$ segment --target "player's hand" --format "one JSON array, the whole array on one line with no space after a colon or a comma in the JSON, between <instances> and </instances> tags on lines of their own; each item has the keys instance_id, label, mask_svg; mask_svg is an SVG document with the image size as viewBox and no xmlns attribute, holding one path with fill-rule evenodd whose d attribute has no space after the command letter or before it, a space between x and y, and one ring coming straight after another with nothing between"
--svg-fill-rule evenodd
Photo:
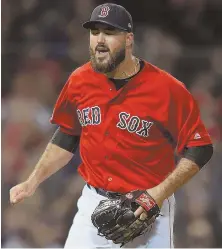
<instances>
[{"instance_id":1,"label":"player's hand","mask_svg":"<svg viewBox=\"0 0 222 249\"><path fill-rule=\"evenodd\" d=\"M16 204L20 202L26 198L32 196L34 193L36 189L30 182L26 181L24 182L19 184L10 189L10 203L12 204Z\"/></svg>"}]
</instances>

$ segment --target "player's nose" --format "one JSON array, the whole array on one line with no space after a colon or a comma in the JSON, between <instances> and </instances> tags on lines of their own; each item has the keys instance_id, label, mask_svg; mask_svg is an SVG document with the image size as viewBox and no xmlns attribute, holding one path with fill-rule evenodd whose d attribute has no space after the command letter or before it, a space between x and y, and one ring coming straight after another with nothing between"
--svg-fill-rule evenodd
<instances>
[{"instance_id":1,"label":"player's nose","mask_svg":"<svg viewBox=\"0 0 222 249\"><path fill-rule=\"evenodd\" d=\"M96 37L98 37L97 40L98 44L104 44L105 42L105 36L103 32L100 32L98 36Z\"/></svg>"}]
</instances>

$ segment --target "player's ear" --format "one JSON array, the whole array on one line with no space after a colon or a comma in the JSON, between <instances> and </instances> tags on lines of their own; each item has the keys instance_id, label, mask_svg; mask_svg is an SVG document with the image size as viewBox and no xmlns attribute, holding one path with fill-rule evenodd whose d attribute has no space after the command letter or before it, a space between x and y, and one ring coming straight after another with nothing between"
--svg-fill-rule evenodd
<instances>
[{"instance_id":1,"label":"player's ear","mask_svg":"<svg viewBox=\"0 0 222 249\"><path fill-rule=\"evenodd\" d=\"M134 36L133 33L127 33L126 36L126 47L132 47L133 45L134 40Z\"/></svg>"}]
</instances>

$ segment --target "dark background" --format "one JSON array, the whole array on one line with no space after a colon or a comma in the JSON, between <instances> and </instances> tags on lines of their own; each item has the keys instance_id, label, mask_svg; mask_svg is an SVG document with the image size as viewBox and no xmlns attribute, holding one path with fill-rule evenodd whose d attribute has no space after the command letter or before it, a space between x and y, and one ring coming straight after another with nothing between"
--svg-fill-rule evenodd
<instances>
[{"instance_id":1,"label":"dark background","mask_svg":"<svg viewBox=\"0 0 222 249\"><path fill-rule=\"evenodd\" d=\"M86 21L94 7L105 1L87 0L2 0L2 247L62 247L74 215L76 211L76 202L84 183L75 172L80 160L77 154L69 165L45 182L41 186L33 197L14 207L9 206L9 189L26 178L33 168L55 129L48 121L54 104L61 89L70 73L77 67L88 60L88 32L81 27L82 22ZM222 145L221 141L222 119L222 0L127 0L123 1L109 1L121 4L130 11L134 19L136 43L134 53L171 73L185 83L199 103L203 120L212 138L215 148L215 153L210 163L190 182L176 194L177 202L175 230L176 247L222 247L222 162Z\"/></svg>"}]
</instances>

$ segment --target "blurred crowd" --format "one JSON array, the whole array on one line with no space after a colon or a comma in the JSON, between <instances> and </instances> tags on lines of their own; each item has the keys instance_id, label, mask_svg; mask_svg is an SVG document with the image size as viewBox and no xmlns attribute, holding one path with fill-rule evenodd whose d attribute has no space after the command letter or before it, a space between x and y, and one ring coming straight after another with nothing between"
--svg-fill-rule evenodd
<instances>
[{"instance_id":1,"label":"blurred crowd","mask_svg":"<svg viewBox=\"0 0 222 249\"><path fill-rule=\"evenodd\" d=\"M77 208L76 203L84 183L76 172L80 160L78 151L66 167L42 184L33 197L16 206L9 206L9 189L16 184L26 179L44 150L56 127L50 124L49 120L54 104L61 89L70 73L77 67L88 60L88 32L81 27L82 22L87 20L93 8L105 1L91 0L2 0L2 138L2 248L15 247L19 248L34 247L46 248L63 246L70 225ZM122 4L130 11L134 19L135 27L135 53L139 56L164 69L183 81L199 103L201 114L214 143L215 151L213 158L196 177L176 194L177 202L175 229L176 247L222 247L222 197L221 193L222 183L222 61L222 0L158 0L152 1L144 0L136 1L110 1L111 2Z\"/></svg>"}]
</instances>

